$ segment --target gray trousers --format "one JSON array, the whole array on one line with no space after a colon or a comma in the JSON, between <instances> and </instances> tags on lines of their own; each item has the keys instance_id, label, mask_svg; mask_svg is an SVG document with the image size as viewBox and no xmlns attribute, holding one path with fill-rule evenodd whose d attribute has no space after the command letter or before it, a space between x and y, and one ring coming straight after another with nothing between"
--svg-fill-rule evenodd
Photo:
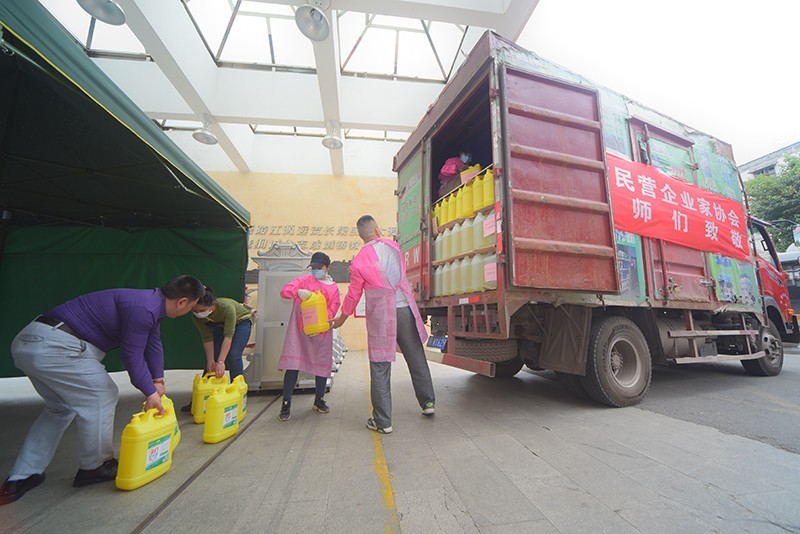
<instances>
[{"instance_id":1,"label":"gray trousers","mask_svg":"<svg viewBox=\"0 0 800 534\"><path fill-rule=\"evenodd\" d=\"M79 441L79 466L83 469L95 469L105 461L114 457L113 432L115 409L118 397L118 388L100 362L106 354L93 345L55 328L38 322L31 322L12 341L11 351L16 366L28 376L36 390L45 402L45 409L32 425L10 474L21 476L43 473L52 460L63 433L72 421L76 419Z\"/></svg>"},{"instance_id":2,"label":"gray trousers","mask_svg":"<svg viewBox=\"0 0 800 534\"><path fill-rule=\"evenodd\" d=\"M435 402L434 388L427 360L417 331L415 319L409 307L397 308L397 343L407 363L416 397L421 409L428 402ZM392 403L391 394L391 362L370 362L370 382L371 399L373 407L373 418L379 428L385 428L391 426Z\"/></svg>"}]
</instances>

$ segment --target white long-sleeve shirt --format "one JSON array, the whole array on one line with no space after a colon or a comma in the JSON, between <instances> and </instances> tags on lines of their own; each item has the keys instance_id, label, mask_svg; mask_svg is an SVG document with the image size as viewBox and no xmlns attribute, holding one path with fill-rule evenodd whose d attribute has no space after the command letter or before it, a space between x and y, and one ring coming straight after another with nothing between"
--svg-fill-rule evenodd
<instances>
[{"instance_id":1,"label":"white long-sleeve shirt","mask_svg":"<svg viewBox=\"0 0 800 534\"><path fill-rule=\"evenodd\" d=\"M374 241L372 242L382 268L385 273L390 284L396 288L395 292L396 308L408 307L409 305L405 296L399 286L402 274L402 268L401 263L403 260L397 250L380 241Z\"/></svg>"}]
</instances>

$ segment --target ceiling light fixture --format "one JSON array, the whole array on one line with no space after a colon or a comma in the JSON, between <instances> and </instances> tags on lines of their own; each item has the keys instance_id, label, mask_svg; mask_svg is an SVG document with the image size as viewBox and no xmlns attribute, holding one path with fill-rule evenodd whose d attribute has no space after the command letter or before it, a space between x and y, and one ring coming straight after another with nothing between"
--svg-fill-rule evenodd
<instances>
[{"instance_id":1,"label":"ceiling light fixture","mask_svg":"<svg viewBox=\"0 0 800 534\"><path fill-rule=\"evenodd\" d=\"M111 25L119 26L125 24L125 15L121 7L113 0L77 0L78 4L88 13L96 19Z\"/></svg>"},{"instance_id":2,"label":"ceiling light fixture","mask_svg":"<svg viewBox=\"0 0 800 534\"><path fill-rule=\"evenodd\" d=\"M339 123L335 121L328 121L326 135L322 138L322 143L324 147L330 150L339 150L343 147L343 143L339 133L340 127Z\"/></svg>"},{"instance_id":3,"label":"ceiling light fixture","mask_svg":"<svg viewBox=\"0 0 800 534\"><path fill-rule=\"evenodd\" d=\"M295 20L298 27L303 34L312 41L324 41L330 35L330 25L323 11L330 7L330 0L309 0L307 4L298 8L295 13Z\"/></svg>"},{"instance_id":4,"label":"ceiling light fixture","mask_svg":"<svg viewBox=\"0 0 800 534\"><path fill-rule=\"evenodd\" d=\"M215 145L218 143L218 139L210 129L209 126L210 118L205 115L201 117L203 121L203 126L197 129L192 133L192 137L197 141L204 144L209 145Z\"/></svg>"}]
</instances>

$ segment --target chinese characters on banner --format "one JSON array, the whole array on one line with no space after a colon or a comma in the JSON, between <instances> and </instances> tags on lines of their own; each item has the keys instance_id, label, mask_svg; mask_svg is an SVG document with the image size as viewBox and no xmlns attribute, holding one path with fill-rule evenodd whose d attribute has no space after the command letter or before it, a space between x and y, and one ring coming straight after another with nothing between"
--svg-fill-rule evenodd
<instances>
[{"instance_id":1,"label":"chinese characters on banner","mask_svg":"<svg viewBox=\"0 0 800 534\"><path fill-rule=\"evenodd\" d=\"M266 249L278 242L294 242L302 249L308 252L323 251L350 251L343 254L353 255L363 246L363 242L358 236L356 227L344 226L326 226L294 225L286 224L284 225L254 225L250 231L250 239L248 247L255 255L255 251ZM396 227L381 228L382 235L391 237L397 233Z\"/></svg>"},{"instance_id":2,"label":"chinese characters on banner","mask_svg":"<svg viewBox=\"0 0 800 534\"><path fill-rule=\"evenodd\" d=\"M703 251L707 251L738 259L747 260L749 256L746 221L742 205L737 202L667 175L652 167L607 154L612 203L616 228L644 236L661 239Z\"/></svg>"}]
</instances>

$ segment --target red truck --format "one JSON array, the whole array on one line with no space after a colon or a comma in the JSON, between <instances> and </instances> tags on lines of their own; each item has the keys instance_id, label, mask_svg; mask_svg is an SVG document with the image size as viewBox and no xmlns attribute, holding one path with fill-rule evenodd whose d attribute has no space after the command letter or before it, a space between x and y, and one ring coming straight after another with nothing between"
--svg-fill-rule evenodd
<instances>
[{"instance_id":1,"label":"red truck","mask_svg":"<svg viewBox=\"0 0 800 534\"><path fill-rule=\"evenodd\" d=\"M746 202L730 146L547 61L492 32L485 33L395 157L394 169L398 174L398 241L405 254L408 275L422 313L430 318L429 359L491 377L513 377L524 365L535 370L554 370L569 390L613 407L640 403L650 387L652 364L739 360L749 374L768 376L781 373L784 342L800 342L797 323L789 306L786 279L764 224L747 215ZM440 195L440 170L447 159L468 151L476 165L462 172L460 187Z\"/></svg>"}]
</instances>

